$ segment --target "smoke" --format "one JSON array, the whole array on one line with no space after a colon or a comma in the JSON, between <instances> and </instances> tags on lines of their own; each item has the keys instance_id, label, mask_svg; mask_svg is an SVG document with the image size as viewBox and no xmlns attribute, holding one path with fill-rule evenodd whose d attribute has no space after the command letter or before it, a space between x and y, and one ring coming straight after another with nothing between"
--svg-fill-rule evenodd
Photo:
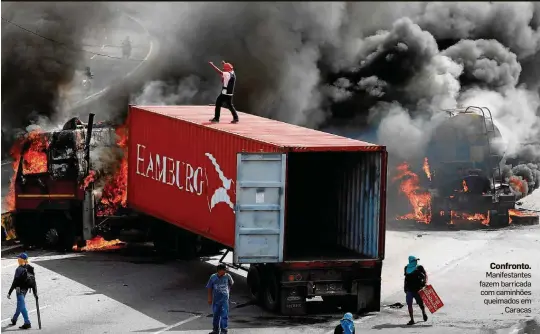
<instances>
[{"instance_id":1,"label":"smoke","mask_svg":"<svg viewBox=\"0 0 540 334\"><path fill-rule=\"evenodd\" d=\"M334 2L330 3L128 3L117 5L140 18L159 41L159 54L145 72L141 86L119 89L98 107L113 119L125 113L127 102L139 104L212 104L219 93L219 78L206 62L225 60L233 64L238 78L234 102L239 110L300 125L317 128L333 128L345 126L363 133L375 133L378 143L386 145L393 156L403 159L414 159L422 156L431 134L447 116L442 110L471 104L489 108L507 143L506 154L518 154L523 150L522 143L536 141L539 135L540 43L540 5L531 2L513 3L455 3L451 2L417 3ZM62 76L47 76L46 80L54 82L47 91L57 92L58 83L69 81L71 70ZM80 27L92 21L92 13L84 10L84 18L78 19L78 11L73 11ZM81 41L76 28L69 30L69 39ZM88 4L73 4L71 8L87 8ZM47 101L54 107L54 92ZM50 107L42 114L49 115L55 108ZM102 8L92 2L92 8Z\"/></svg>"},{"instance_id":2,"label":"smoke","mask_svg":"<svg viewBox=\"0 0 540 334\"><path fill-rule=\"evenodd\" d=\"M376 132L378 142L387 145L390 152L404 159L412 159L422 155L431 134L445 118L443 110L471 104L489 107L498 126L502 124L508 153L518 153L522 148L521 143L534 140L538 135L540 126L538 114L540 78L530 73L538 70L540 42L540 10L536 3L412 3L405 4L369 3L270 3L244 4L233 3L161 4L155 8L145 8L146 22L160 24L150 28L161 39L160 59L170 59L175 61L161 62L146 85L132 98L132 102L142 104L211 104L219 92L219 79L206 62L225 60L234 64L238 79L234 102L240 110L305 126L319 128L334 128L348 118L350 125L362 131Z\"/></svg>"},{"instance_id":3,"label":"smoke","mask_svg":"<svg viewBox=\"0 0 540 334\"><path fill-rule=\"evenodd\" d=\"M84 66L83 40L89 27L105 23L111 19L112 15L106 3L56 3L50 2L40 3L25 2L21 3L10 3L3 13L2 32L2 129L8 137L13 129L21 129L38 120L51 119L62 107L62 95L68 90L76 70ZM16 25L23 27L30 31L25 31ZM52 43L49 39L57 41Z\"/></svg>"}]
</instances>

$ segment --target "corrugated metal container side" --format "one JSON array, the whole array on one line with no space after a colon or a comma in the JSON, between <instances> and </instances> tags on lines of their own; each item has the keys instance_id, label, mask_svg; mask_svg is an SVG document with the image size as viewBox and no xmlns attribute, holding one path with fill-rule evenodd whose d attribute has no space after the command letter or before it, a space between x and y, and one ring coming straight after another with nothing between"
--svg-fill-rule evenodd
<instances>
[{"instance_id":1,"label":"corrugated metal container side","mask_svg":"<svg viewBox=\"0 0 540 334\"><path fill-rule=\"evenodd\" d=\"M386 170L386 152L356 151L358 152L310 152L304 153L292 152L288 154L287 181L287 205L285 239L285 261L336 260L376 259L383 256L385 217L380 213L385 204L385 199L382 195L385 186Z\"/></svg>"},{"instance_id":2,"label":"corrugated metal container side","mask_svg":"<svg viewBox=\"0 0 540 334\"><path fill-rule=\"evenodd\" d=\"M327 259L380 258L384 253L384 218L386 182L386 147L362 142L239 112L240 124L212 124L207 121L213 116L213 108L205 106L166 106L152 107L130 106L129 121L129 149L128 202L133 208L234 248L236 225L241 223L234 211L237 206L235 189L245 189L246 194L257 194L264 198L274 198L270 189L259 185L255 188L237 188L238 153L285 153L283 176L275 175L276 179L286 180L285 191L285 218L277 232L286 235L280 246L284 249L285 256L279 255L280 260L297 261L321 258L324 253ZM260 163L262 170L280 162L267 161L260 154L248 163ZM259 254L262 259L269 248L245 249L254 262ZM261 230L254 233L253 242L264 228L263 211L254 215ZM267 179L254 170L247 178ZM250 210L263 210L263 205L256 201ZM250 244L251 237L247 235L243 245Z\"/></svg>"}]
</instances>

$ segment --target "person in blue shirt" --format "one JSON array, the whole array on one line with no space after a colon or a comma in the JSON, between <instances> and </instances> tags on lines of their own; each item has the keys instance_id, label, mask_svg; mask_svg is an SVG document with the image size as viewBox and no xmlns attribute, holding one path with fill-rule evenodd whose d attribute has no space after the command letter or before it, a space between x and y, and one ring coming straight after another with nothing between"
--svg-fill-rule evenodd
<instances>
[{"instance_id":1,"label":"person in blue shirt","mask_svg":"<svg viewBox=\"0 0 540 334\"><path fill-rule=\"evenodd\" d=\"M230 296L230 290L234 282L231 276L226 271L226 266L220 263L217 267L217 273L212 274L206 286L208 290L208 301L209 305L212 305L213 319L213 330L210 334L217 334L221 333L224 334L228 332L229 294Z\"/></svg>"},{"instance_id":2,"label":"person in blue shirt","mask_svg":"<svg viewBox=\"0 0 540 334\"><path fill-rule=\"evenodd\" d=\"M353 320L353 314L349 312L344 314L343 318L340 320L340 324L336 326L335 331L334 329L334 334L355 334L355 328Z\"/></svg>"},{"instance_id":3,"label":"person in blue shirt","mask_svg":"<svg viewBox=\"0 0 540 334\"><path fill-rule=\"evenodd\" d=\"M37 293L37 287L35 282L35 272L33 267L28 262L28 255L25 253L21 253L17 258L19 266L16 268L14 279L7 296L9 300L14 289L16 290L17 302L16 311L11 321L11 325L15 325L20 314L22 314L25 323L18 328L22 329L30 329L31 325L25 303L25 296L29 290L33 290L33 293L36 299L38 298ZM29 276L34 279L28 279Z\"/></svg>"}]
</instances>

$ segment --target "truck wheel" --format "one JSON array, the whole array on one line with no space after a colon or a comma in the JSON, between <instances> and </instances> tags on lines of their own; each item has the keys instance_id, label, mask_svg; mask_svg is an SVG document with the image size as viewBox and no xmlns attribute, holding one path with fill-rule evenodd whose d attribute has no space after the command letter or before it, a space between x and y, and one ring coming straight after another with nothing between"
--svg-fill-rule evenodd
<instances>
[{"instance_id":1,"label":"truck wheel","mask_svg":"<svg viewBox=\"0 0 540 334\"><path fill-rule=\"evenodd\" d=\"M278 310L279 304L280 292L280 288L275 275L271 273L263 286L263 306L268 310L274 312Z\"/></svg>"},{"instance_id":2,"label":"truck wheel","mask_svg":"<svg viewBox=\"0 0 540 334\"><path fill-rule=\"evenodd\" d=\"M48 248L53 248L57 246L59 242L60 238L59 234L56 228L51 227L45 232L44 239L45 246Z\"/></svg>"},{"instance_id":3,"label":"truck wheel","mask_svg":"<svg viewBox=\"0 0 540 334\"><path fill-rule=\"evenodd\" d=\"M509 217L508 210L505 211L507 212L501 212L494 210L489 211L490 217L490 226L498 228L505 227L509 225Z\"/></svg>"},{"instance_id":4,"label":"truck wheel","mask_svg":"<svg viewBox=\"0 0 540 334\"><path fill-rule=\"evenodd\" d=\"M251 300L255 302L259 302L261 298L261 277L258 268L255 266L250 266L247 277L247 282L250 294L250 296Z\"/></svg>"}]
</instances>

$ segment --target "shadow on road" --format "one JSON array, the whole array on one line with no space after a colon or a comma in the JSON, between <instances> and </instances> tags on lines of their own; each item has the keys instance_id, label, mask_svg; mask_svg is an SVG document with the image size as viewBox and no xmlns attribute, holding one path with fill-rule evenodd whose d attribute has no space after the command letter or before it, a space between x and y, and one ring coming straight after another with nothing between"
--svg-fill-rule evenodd
<instances>
[{"instance_id":1,"label":"shadow on road","mask_svg":"<svg viewBox=\"0 0 540 334\"><path fill-rule=\"evenodd\" d=\"M123 249L110 251L87 253L83 256L35 262L45 268L95 290L94 294L102 294L134 309L152 318L164 323L171 323L171 318L177 321L200 314L201 318L182 326L183 330L199 328L201 322L208 323L211 311L207 303L205 285L208 279L215 271L215 266L202 261L166 261L156 255L150 245L131 245ZM308 302L309 315L304 317L291 317L272 314L251 303L245 277L230 272L235 282L231 294L231 306L230 321L234 328L253 328L273 326L278 327L317 324L339 319L341 313L338 309L330 308L321 302Z\"/></svg>"},{"instance_id":2,"label":"shadow on road","mask_svg":"<svg viewBox=\"0 0 540 334\"><path fill-rule=\"evenodd\" d=\"M373 329L380 330L384 329L403 328L426 328L434 326L422 323L416 323L415 325L409 326L405 324L392 324L388 323L386 324L376 325L371 328Z\"/></svg>"}]
</instances>

